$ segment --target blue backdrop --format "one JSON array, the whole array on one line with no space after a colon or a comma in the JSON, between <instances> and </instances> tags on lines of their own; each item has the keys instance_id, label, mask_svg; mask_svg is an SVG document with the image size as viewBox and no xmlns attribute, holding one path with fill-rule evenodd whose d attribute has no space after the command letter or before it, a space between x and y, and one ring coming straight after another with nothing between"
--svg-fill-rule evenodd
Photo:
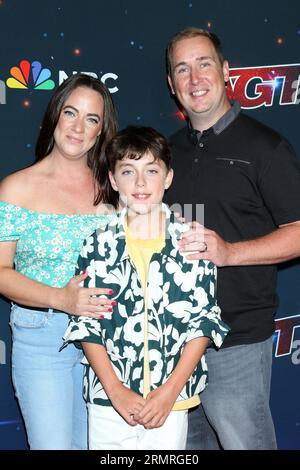
<instances>
[{"instance_id":1,"label":"blue backdrop","mask_svg":"<svg viewBox=\"0 0 300 470\"><path fill-rule=\"evenodd\" d=\"M183 125L168 90L165 75L164 49L169 38L178 30L191 25L208 28L217 33L222 40L225 54L232 68L230 94L240 99L246 112L287 136L300 156L299 128L300 30L300 5L298 0L289 0L275 6L272 0L253 0L248 3L237 0L206 2L199 0L144 0L86 0L80 3L69 0L52 0L47 3L34 0L0 0L0 177L31 163L34 157L34 147L42 115L53 89L67 76L77 71L93 73L102 79L110 89L119 113L120 128L130 123L150 125L168 135ZM280 267L278 287L280 306L277 313L277 331L274 337L274 358L271 402L280 449L300 449L300 403L299 399L300 379L300 292L299 288L300 268L298 260ZM10 373L10 357L9 304L0 298L0 449L26 449L25 433L12 389ZM40 79L36 76L40 69Z\"/></svg>"}]
</instances>

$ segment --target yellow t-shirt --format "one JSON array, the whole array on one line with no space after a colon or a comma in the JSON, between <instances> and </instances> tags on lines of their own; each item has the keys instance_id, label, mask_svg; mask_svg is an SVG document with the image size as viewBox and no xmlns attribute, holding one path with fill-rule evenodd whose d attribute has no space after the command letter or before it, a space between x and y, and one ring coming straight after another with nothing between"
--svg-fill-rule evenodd
<instances>
[{"instance_id":1,"label":"yellow t-shirt","mask_svg":"<svg viewBox=\"0 0 300 470\"><path fill-rule=\"evenodd\" d=\"M145 300L145 305L147 305L147 284L149 263L154 253L157 253L161 251L165 245L165 238L163 232L160 237L155 239L138 239L133 237L127 226L125 226L126 242L128 253L136 269L143 288ZM147 309L144 316L144 386L143 395L145 399L150 391L150 376L149 361L148 338L148 324ZM172 410L183 410L191 408L198 405L200 402L199 395L196 395L188 399L180 401L175 403Z\"/></svg>"}]
</instances>

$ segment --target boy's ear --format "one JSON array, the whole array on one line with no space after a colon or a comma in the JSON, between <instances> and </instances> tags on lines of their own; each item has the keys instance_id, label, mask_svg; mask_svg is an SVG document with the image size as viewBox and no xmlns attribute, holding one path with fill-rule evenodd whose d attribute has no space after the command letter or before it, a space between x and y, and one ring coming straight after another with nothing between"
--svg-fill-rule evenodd
<instances>
[{"instance_id":1,"label":"boy's ear","mask_svg":"<svg viewBox=\"0 0 300 470\"><path fill-rule=\"evenodd\" d=\"M118 188L114 177L111 171L109 171L108 176L109 174L109 178L112 188L116 191L118 191Z\"/></svg>"},{"instance_id":2,"label":"boy's ear","mask_svg":"<svg viewBox=\"0 0 300 470\"><path fill-rule=\"evenodd\" d=\"M169 188L171 186L174 174L173 169L170 169L168 172L167 177L166 175L165 186L165 190Z\"/></svg>"}]
</instances>

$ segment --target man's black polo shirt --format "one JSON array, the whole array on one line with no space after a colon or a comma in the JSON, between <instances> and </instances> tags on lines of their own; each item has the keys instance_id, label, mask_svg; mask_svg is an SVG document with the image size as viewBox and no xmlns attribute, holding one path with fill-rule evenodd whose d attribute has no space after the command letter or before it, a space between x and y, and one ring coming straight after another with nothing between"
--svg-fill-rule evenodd
<instances>
[{"instance_id":1,"label":"man's black polo shirt","mask_svg":"<svg viewBox=\"0 0 300 470\"><path fill-rule=\"evenodd\" d=\"M300 219L300 167L296 156L288 142L273 130L240 112L235 104L213 127L203 133L197 132L187 126L172 136L174 180L165 197L167 204L204 204L204 223L206 227L215 231L227 241L237 241L251 239L270 233L279 225L289 223ZM274 316L278 301L276 293L276 282L277 268L272 264L259 266L240 266L219 268L217 290L218 303L222 310L222 318L232 329L225 341L224 346L251 343L266 340L274 332Z\"/></svg>"}]
</instances>

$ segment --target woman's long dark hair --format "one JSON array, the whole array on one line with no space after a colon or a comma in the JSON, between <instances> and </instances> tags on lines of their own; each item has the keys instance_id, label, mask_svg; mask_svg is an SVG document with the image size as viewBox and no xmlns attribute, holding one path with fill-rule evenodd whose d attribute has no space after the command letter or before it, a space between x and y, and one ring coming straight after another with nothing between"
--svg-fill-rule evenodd
<instances>
[{"instance_id":1,"label":"woman's long dark hair","mask_svg":"<svg viewBox=\"0 0 300 470\"><path fill-rule=\"evenodd\" d=\"M96 142L92 148L88 151L87 158L87 165L91 168L95 181L95 191L94 206L103 201L103 187L107 185L108 171L105 155L105 151L107 144L117 131L117 118L115 108L110 93L106 87L100 80L85 74L79 73L70 77L59 86L54 93L49 103L45 113L36 146L36 162L40 161L50 154L54 146L54 132L58 122L63 105L71 93L78 87L85 87L94 90L100 94L103 100L104 104L103 123L101 133L97 138Z\"/></svg>"}]
</instances>

